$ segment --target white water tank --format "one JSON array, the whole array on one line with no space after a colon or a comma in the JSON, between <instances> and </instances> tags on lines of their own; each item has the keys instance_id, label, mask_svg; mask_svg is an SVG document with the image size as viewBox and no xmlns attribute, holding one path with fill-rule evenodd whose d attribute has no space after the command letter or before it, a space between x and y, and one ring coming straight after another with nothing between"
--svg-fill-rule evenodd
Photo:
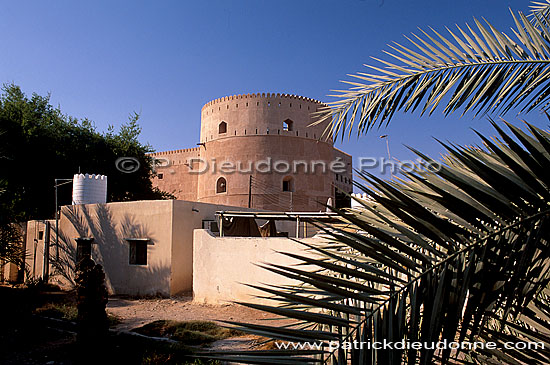
<instances>
[{"instance_id":1,"label":"white water tank","mask_svg":"<svg viewBox=\"0 0 550 365\"><path fill-rule=\"evenodd\" d=\"M73 184L72 203L73 205L80 204L87 204L106 203L107 197L107 176L103 175L87 174L75 174L73 178Z\"/></svg>"},{"instance_id":2,"label":"white water tank","mask_svg":"<svg viewBox=\"0 0 550 365\"><path fill-rule=\"evenodd\" d=\"M365 193L362 194L358 193L352 193L351 195L356 198L361 200L366 201L373 202L372 198L371 198ZM351 208L363 208L363 206L361 203L354 199L352 199L351 202Z\"/></svg>"}]
</instances>

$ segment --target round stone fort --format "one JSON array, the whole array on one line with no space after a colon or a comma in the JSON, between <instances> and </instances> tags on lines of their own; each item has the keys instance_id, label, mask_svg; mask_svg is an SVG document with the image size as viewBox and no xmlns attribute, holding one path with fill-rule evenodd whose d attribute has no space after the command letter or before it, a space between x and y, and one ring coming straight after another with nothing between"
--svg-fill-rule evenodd
<instances>
[{"instance_id":1,"label":"round stone fort","mask_svg":"<svg viewBox=\"0 0 550 365\"><path fill-rule=\"evenodd\" d=\"M325 124L315 125L315 113L328 105L313 99L295 95L262 93L227 96L207 102L201 110L201 129L199 147L155 153L151 155L158 161L157 174L153 181L154 186L173 194L179 199L239 207L248 207L260 210L281 211L325 211L325 204L347 205L343 192L351 193L352 189L351 156L335 148L331 139L322 138Z\"/></svg>"}]
</instances>

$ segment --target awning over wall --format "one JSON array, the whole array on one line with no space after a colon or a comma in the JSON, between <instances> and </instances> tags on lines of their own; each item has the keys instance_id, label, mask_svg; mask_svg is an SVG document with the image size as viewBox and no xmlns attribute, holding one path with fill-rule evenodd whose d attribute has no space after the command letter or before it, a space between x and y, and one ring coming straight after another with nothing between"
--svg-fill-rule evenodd
<instances>
[{"instance_id":1,"label":"awning over wall","mask_svg":"<svg viewBox=\"0 0 550 365\"><path fill-rule=\"evenodd\" d=\"M333 212L257 212L235 211L218 211L216 214L222 222L220 236L227 236L252 237L274 237L278 236L276 225L276 221L280 220L297 222L297 228L296 237L298 237L298 229L300 222L310 222L314 221L337 222L339 215ZM256 223L255 219L266 220L268 221L260 227Z\"/></svg>"}]
</instances>

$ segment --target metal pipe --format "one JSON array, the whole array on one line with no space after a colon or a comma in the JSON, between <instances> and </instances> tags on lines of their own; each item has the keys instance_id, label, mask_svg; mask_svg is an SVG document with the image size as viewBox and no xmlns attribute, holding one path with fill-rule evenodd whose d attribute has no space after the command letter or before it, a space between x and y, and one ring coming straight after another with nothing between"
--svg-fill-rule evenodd
<instances>
[{"instance_id":1,"label":"metal pipe","mask_svg":"<svg viewBox=\"0 0 550 365\"><path fill-rule=\"evenodd\" d=\"M44 250L43 271L43 279L45 283L47 283L49 279L49 265L50 259L49 261L50 255L50 223L49 221L45 221L44 240Z\"/></svg>"},{"instance_id":2,"label":"metal pipe","mask_svg":"<svg viewBox=\"0 0 550 365\"><path fill-rule=\"evenodd\" d=\"M67 183L73 182L73 179L55 179L54 187L55 189L55 213L56 227L55 225L56 237L55 241L56 249L56 259L59 260L59 244L58 223L59 219L58 204L58 187L62 185L69 184ZM61 184L57 182L62 181Z\"/></svg>"},{"instance_id":3,"label":"metal pipe","mask_svg":"<svg viewBox=\"0 0 550 365\"><path fill-rule=\"evenodd\" d=\"M249 178L249 184L248 201L248 208L251 208L252 202L252 191L251 193L252 187L252 175L250 175Z\"/></svg>"},{"instance_id":4,"label":"metal pipe","mask_svg":"<svg viewBox=\"0 0 550 365\"><path fill-rule=\"evenodd\" d=\"M56 183L55 188L55 232L56 236L55 240L56 250L56 259L58 262L59 258L59 247L58 240L59 242L58 225L59 218L58 209L58 187Z\"/></svg>"}]
</instances>

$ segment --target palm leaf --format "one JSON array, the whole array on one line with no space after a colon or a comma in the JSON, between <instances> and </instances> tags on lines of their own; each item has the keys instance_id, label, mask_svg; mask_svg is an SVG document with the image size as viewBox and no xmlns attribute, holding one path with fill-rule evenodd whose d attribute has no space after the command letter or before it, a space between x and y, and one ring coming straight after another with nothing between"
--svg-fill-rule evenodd
<instances>
[{"instance_id":1,"label":"palm leaf","mask_svg":"<svg viewBox=\"0 0 550 365\"><path fill-rule=\"evenodd\" d=\"M550 1L548 0L543 1L545 2L537 1L533 1L530 6L531 10L530 16L532 17L532 22L533 24L537 24L537 20L543 21L541 20L549 19L550 13Z\"/></svg>"},{"instance_id":2,"label":"palm leaf","mask_svg":"<svg viewBox=\"0 0 550 365\"><path fill-rule=\"evenodd\" d=\"M471 111L477 115L487 113L505 113L514 108L527 112L537 108L547 109L550 105L550 28L548 22L549 3L534 3L530 20L520 12L516 15L512 11L512 19L515 25L512 37L498 31L487 21L485 26L475 18L475 28L466 25L465 29L457 27L457 31L448 30L448 36L433 30L407 38L412 47L395 43L387 54L398 62L376 59L382 66L365 65L374 72L351 75L356 81L344 81L351 85L350 89L337 91L332 96L338 99L316 114L316 124L326 124L325 137L349 136L353 130L362 135L374 127L389 123L395 112L400 110L412 112L419 108L424 113L432 114L436 109L443 107L443 113L448 114L460 110L464 113Z\"/></svg>"},{"instance_id":3,"label":"palm leaf","mask_svg":"<svg viewBox=\"0 0 550 365\"><path fill-rule=\"evenodd\" d=\"M253 286L269 295L262 298L275 301L273 305L242 304L279 315L296 321L289 326L257 325L232 322L238 329L280 341L295 341L316 344L315 353L294 350L270 355L260 351L216 354L215 358L250 363L307 363L320 362L328 364L358 363L510 363L547 364L550 360L548 349L513 349L505 352L501 347L511 341L540 341L550 344L550 308L547 288L550 279L550 207L547 200L550 181L539 176L540 169L549 169L550 134L528 124L529 133L508 124L508 133L494 123L500 139L492 140L481 135L486 147L461 147L445 143L448 153L440 170L423 169L407 172L403 180L386 182L367 174L359 173L370 186L357 185L372 196L376 202L362 202L364 209L344 211L335 208L343 224L316 223L322 230L325 242L303 244L309 249L303 254L285 254L302 263L305 269L264 264L266 269L302 283L295 287ZM441 341L494 342L501 345L498 349L440 350L430 348L393 350L367 348L351 349L342 345L355 341L367 343L378 341L409 341L436 342ZM429 158L417 151L420 158Z\"/></svg>"}]
</instances>

